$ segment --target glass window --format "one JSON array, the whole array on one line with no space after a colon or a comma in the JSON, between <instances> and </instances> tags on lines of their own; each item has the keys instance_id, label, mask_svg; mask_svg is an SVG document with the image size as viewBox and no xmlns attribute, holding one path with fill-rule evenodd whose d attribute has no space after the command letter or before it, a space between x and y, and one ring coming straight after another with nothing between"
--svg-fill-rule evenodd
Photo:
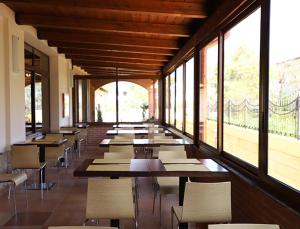
<instances>
[{"instance_id":1,"label":"glass window","mask_svg":"<svg viewBox=\"0 0 300 229\"><path fill-rule=\"evenodd\" d=\"M180 130L183 130L183 64L176 69L176 128Z\"/></svg>"},{"instance_id":2,"label":"glass window","mask_svg":"<svg viewBox=\"0 0 300 229\"><path fill-rule=\"evenodd\" d=\"M35 116L36 126L36 130L38 130L42 129L43 116L42 107L42 79L41 75L37 74L35 76Z\"/></svg>"},{"instance_id":3,"label":"glass window","mask_svg":"<svg viewBox=\"0 0 300 229\"><path fill-rule=\"evenodd\" d=\"M155 119L159 119L159 82L157 79L154 85L154 91L155 93L154 92L155 102Z\"/></svg>"},{"instance_id":4,"label":"glass window","mask_svg":"<svg viewBox=\"0 0 300 229\"><path fill-rule=\"evenodd\" d=\"M201 69L200 86L200 127L199 132L200 140L205 143L217 148L217 115L218 81L218 39L215 39L202 49L201 53L202 65Z\"/></svg>"},{"instance_id":5,"label":"glass window","mask_svg":"<svg viewBox=\"0 0 300 229\"><path fill-rule=\"evenodd\" d=\"M149 113L148 94L148 90L145 88L137 84L129 82L119 81L118 86L119 94L118 92L119 108L119 122L139 122L144 121L149 119Z\"/></svg>"},{"instance_id":6,"label":"glass window","mask_svg":"<svg viewBox=\"0 0 300 229\"><path fill-rule=\"evenodd\" d=\"M193 128L194 121L193 123L194 117L194 58L192 58L187 62L186 63L186 86L185 84L186 90L185 88L186 93L186 97L185 104L186 102L185 125L185 132L187 132L189 134L193 135L194 127Z\"/></svg>"},{"instance_id":7,"label":"glass window","mask_svg":"<svg viewBox=\"0 0 300 229\"><path fill-rule=\"evenodd\" d=\"M169 79L170 83L170 92L169 90L170 96L170 125L175 125L175 72L174 72L170 75Z\"/></svg>"},{"instance_id":8,"label":"glass window","mask_svg":"<svg viewBox=\"0 0 300 229\"><path fill-rule=\"evenodd\" d=\"M108 83L101 86L96 90L95 91L95 122L116 122L116 82L110 82L112 83Z\"/></svg>"},{"instance_id":9,"label":"glass window","mask_svg":"<svg viewBox=\"0 0 300 229\"><path fill-rule=\"evenodd\" d=\"M170 106L169 101L169 77L170 79L169 74L165 79L165 108L166 106L165 110L166 108L165 113L165 121L168 125L170 123L169 118L169 104Z\"/></svg>"},{"instance_id":10,"label":"glass window","mask_svg":"<svg viewBox=\"0 0 300 229\"><path fill-rule=\"evenodd\" d=\"M269 123L268 146L268 174L286 184L300 190L300 122L300 45L299 47L300 34L297 29L300 18L299 10L300 6L300 2L292 0L282 1L271 0L270 42L270 63L269 86Z\"/></svg>"},{"instance_id":11,"label":"glass window","mask_svg":"<svg viewBox=\"0 0 300 229\"><path fill-rule=\"evenodd\" d=\"M225 151L255 166L258 166L258 137L259 115L259 67L260 45L260 9L257 10L228 31L225 35L224 52L224 109L223 113L224 121L223 146Z\"/></svg>"}]
</instances>

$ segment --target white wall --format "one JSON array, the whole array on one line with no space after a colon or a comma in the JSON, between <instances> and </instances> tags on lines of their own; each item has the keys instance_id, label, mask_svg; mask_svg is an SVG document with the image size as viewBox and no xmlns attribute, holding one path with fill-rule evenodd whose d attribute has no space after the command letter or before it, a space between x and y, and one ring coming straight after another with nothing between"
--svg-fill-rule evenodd
<instances>
[{"instance_id":1,"label":"white wall","mask_svg":"<svg viewBox=\"0 0 300 229\"><path fill-rule=\"evenodd\" d=\"M26 140L25 125L25 93L24 95L25 82L24 71L25 73L24 56L24 42L25 42L49 56L50 60L50 119L51 129L58 129L60 126L72 124L72 100L71 95L72 83L71 62L62 55L57 53L57 49L48 46L46 41L37 40L36 31L32 26L20 26L15 23L15 19L14 12L1 2L0 4L0 153L8 150L12 144ZM62 118L62 93L68 93L70 97L70 117ZM18 70L17 72L13 72L13 60L12 37L14 35L18 37L18 48L15 56Z\"/></svg>"}]
</instances>

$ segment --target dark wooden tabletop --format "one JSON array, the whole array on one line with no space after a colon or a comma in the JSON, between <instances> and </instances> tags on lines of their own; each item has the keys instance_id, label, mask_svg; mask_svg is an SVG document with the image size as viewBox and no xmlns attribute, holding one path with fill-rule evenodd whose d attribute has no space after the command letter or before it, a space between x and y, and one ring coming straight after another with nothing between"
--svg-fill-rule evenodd
<instances>
[{"instance_id":1,"label":"dark wooden tabletop","mask_svg":"<svg viewBox=\"0 0 300 229\"><path fill-rule=\"evenodd\" d=\"M145 124L117 124L113 125L113 128L153 128L151 127L158 128L162 128L163 126L155 124L154 126L150 126Z\"/></svg>"},{"instance_id":2,"label":"dark wooden tabletop","mask_svg":"<svg viewBox=\"0 0 300 229\"><path fill-rule=\"evenodd\" d=\"M194 144L184 139L133 139L132 141L128 140L110 139L105 139L100 142L99 146L106 147L110 145L130 145L144 147L151 146L170 145L189 145Z\"/></svg>"},{"instance_id":3,"label":"dark wooden tabletop","mask_svg":"<svg viewBox=\"0 0 300 229\"><path fill-rule=\"evenodd\" d=\"M65 139L62 139L58 141L49 141L45 140L42 138L40 139L39 139L31 141L26 141L14 144L15 145L36 145L40 146L40 145L48 147L49 145L49 147L53 146L51 147L59 146L67 142L69 140Z\"/></svg>"},{"instance_id":4,"label":"dark wooden tabletop","mask_svg":"<svg viewBox=\"0 0 300 229\"><path fill-rule=\"evenodd\" d=\"M80 131L78 130L60 130L56 131L52 131L48 133L52 134L56 134L71 135L75 135L80 133Z\"/></svg>"},{"instance_id":5,"label":"dark wooden tabletop","mask_svg":"<svg viewBox=\"0 0 300 229\"><path fill-rule=\"evenodd\" d=\"M181 171L167 171L163 163L158 159L132 159L130 163L130 167L128 171L121 170L119 171L114 170L112 171L87 171L88 166L93 165L94 159L86 159L74 172L74 177L150 177L154 176L165 177L200 177L204 178L213 177L218 177L222 178L230 176L229 175L228 171L214 161L210 159L198 159L203 166L208 169L204 171L195 170Z\"/></svg>"},{"instance_id":6,"label":"dark wooden tabletop","mask_svg":"<svg viewBox=\"0 0 300 229\"><path fill-rule=\"evenodd\" d=\"M143 135L152 134L165 133L165 135L172 135L172 133L170 131L166 130L160 131L162 130L156 130L140 129L136 129L134 130L109 130L105 133L108 135L113 135L124 134L128 134Z\"/></svg>"}]
</instances>

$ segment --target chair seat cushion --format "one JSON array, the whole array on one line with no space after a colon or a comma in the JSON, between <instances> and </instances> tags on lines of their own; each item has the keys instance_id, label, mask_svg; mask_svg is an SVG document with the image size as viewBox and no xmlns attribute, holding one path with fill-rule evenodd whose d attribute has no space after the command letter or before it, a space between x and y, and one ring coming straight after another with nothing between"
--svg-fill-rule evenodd
<instances>
[{"instance_id":1,"label":"chair seat cushion","mask_svg":"<svg viewBox=\"0 0 300 229\"><path fill-rule=\"evenodd\" d=\"M16 186L22 183L27 180L27 175L24 173L18 173L20 174L16 173L13 173L9 174L0 174L0 182L13 182Z\"/></svg>"}]
</instances>

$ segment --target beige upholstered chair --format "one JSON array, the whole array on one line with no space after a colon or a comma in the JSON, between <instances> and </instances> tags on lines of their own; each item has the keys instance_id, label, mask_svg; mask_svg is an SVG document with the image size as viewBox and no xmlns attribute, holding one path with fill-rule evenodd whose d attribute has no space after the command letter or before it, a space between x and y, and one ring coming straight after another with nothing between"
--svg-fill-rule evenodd
<instances>
[{"instance_id":1,"label":"beige upholstered chair","mask_svg":"<svg viewBox=\"0 0 300 229\"><path fill-rule=\"evenodd\" d=\"M119 228L113 227L106 227L90 226L51 226L47 228L50 229L117 229Z\"/></svg>"},{"instance_id":2,"label":"beige upholstered chair","mask_svg":"<svg viewBox=\"0 0 300 229\"><path fill-rule=\"evenodd\" d=\"M41 178L44 174L43 173L43 169L46 165L46 163L40 163L39 158L39 150L37 146L35 145L27 145L25 146L12 146L10 154L11 154L11 165L13 170L17 170L18 169L23 170L30 169L39 170ZM43 200L43 188L41 185L41 197Z\"/></svg>"},{"instance_id":3,"label":"beige upholstered chair","mask_svg":"<svg viewBox=\"0 0 300 229\"><path fill-rule=\"evenodd\" d=\"M162 145L159 147L159 151L185 151L185 146L183 145Z\"/></svg>"},{"instance_id":4,"label":"beige upholstered chair","mask_svg":"<svg viewBox=\"0 0 300 229\"><path fill-rule=\"evenodd\" d=\"M9 190L9 194L8 198L10 199L11 194L11 189L13 190L14 202L14 211L15 215L17 213L16 200L16 187L21 184L23 183L25 184L26 200L27 207L28 205L27 186L26 184L27 178L28 178L26 173L11 173L9 174L0 174L0 183L10 183Z\"/></svg>"},{"instance_id":5,"label":"beige upholstered chair","mask_svg":"<svg viewBox=\"0 0 300 229\"><path fill-rule=\"evenodd\" d=\"M134 153L130 152L105 152L104 154L104 158L107 159L133 159L134 157Z\"/></svg>"},{"instance_id":6,"label":"beige upholstered chair","mask_svg":"<svg viewBox=\"0 0 300 229\"><path fill-rule=\"evenodd\" d=\"M124 127L122 128L118 127L114 129L117 130L134 130L134 128L132 127Z\"/></svg>"},{"instance_id":7,"label":"beige upholstered chair","mask_svg":"<svg viewBox=\"0 0 300 229\"><path fill-rule=\"evenodd\" d=\"M116 145L110 145L109 148L109 152L130 152L134 153L134 149L133 145L123 145L125 146L121 145L122 146Z\"/></svg>"},{"instance_id":8,"label":"beige upholstered chair","mask_svg":"<svg viewBox=\"0 0 300 229\"><path fill-rule=\"evenodd\" d=\"M132 179L89 179L88 182L87 203L86 210L86 218L85 223L90 219L97 219L131 219L135 221L135 226L137 226L137 222L136 220L133 200L132 183Z\"/></svg>"},{"instance_id":9,"label":"beige upholstered chair","mask_svg":"<svg viewBox=\"0 0 300 229\"><path fill-rule=\"evenodd\" d=\"M148 135L148 136L149 139L153 139L155 135L157 138L159 136L164 137L165 135L165 133L151 133L151 131Z\"/></svg>"},{"instance_id":10,"label":"beige upholstered chair","mask_svg":"<svg viewBox=\"0 0 300 229\"><path fill-rule=\"evenodd\" d=\"M177 194L178 196L179 190L179 178L177 177L157 177L157 180L154 191L153 208L153 214L154 212L155 206L155 202L158 191L159 193L159 203L160 223L161 221L161 207L162 195L173 194ZM183 159L187 158L186 153L185 151L160 151L158 157L160 159Z\"/></svg>"},{"instance_id":11,"label":"beige upholstered chair","mask_svg":"<svg viewBox=\"0 0 300 229\"><path fill-rule=\"evenodd\" d=\"M216 224L214 225L210 225L209 224L208 229L280 229L279 225L263 224Z\"/></svg>"},{"instance_id":12,"label":"beige upholstered chair","mask_svg":"<svg viewBox=\"0 0 300 229\"><path fill-rule=\"evenodd\" d=\"M172 206L171 211L171 223L173 229L173 216L175 215L178 222L183 223L216 223L218 222L223 223L230 222L232 217L231 212L231 182L209 183L201 183L187 182L186 184L184 197L183 206Z\"/></svg>"},{"instance_id":13,"label":"beige upholstered chair","mask_svg":"<svg viewBox=\"0 0 300 229\"><path fill-rule=\"evenodd\" d=\"M119 135L115 135L114 138L117 139L134 139L135 137L135 135L133 134L117 134Z\"/></svg>"},{"instance_id":14,"label":"beige upholstered chair","mask_svg":"<svg viewBox=\"0 0 300 229\"><path fill-rule=\"evenodd\" d=\"M69 141L66 142L66 146L69 147L70 147L71 150L74 154L77 151L79 158L80 156L80 152L78 147L78 145L76 149L76 145L77 139L76 135L66 135L63 137Z\"/></svg>"},{"instance_id":15,"label":"beige upholstered chair","mask_svg":"<svg viewBox=\"0 0 300 229\"><path fill-rule=\"evenodd\" d=\"M62 146L52 147L45 147L45 160L49 163L51 163L58 164L60 160L61 159L63 158L65 153L65 149L64 145L60 145ZM53 141L58 141L62 139L63 139L63 134L46 134L44 139L46 140Z\"/></svg>"}]
</instances>

